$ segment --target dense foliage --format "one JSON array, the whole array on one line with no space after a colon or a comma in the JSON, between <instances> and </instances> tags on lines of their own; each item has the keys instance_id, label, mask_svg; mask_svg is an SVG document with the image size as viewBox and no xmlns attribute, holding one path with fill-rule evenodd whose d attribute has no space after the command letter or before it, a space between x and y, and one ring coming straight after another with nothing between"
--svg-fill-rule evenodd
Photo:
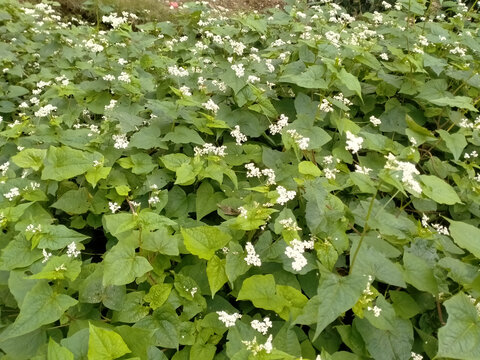
<instances>
[{"instance_id":1,"label":"dense foliage","mask_svg":"<svg viewBox=\"0 0 480 360\"><path fill-rule=\"evenodd\" d=\"M294 4L262 14L242 14L229 18L200 4L190 3L172 12L172 22L143 22L131 13L102 15L102 24L88 24L80 19L62 19L49 4L30 5L9 0L0 0L0 282L0 347L3 359L319 359L480 359L480 177L479 173L480 118L477 111L480 96L478 13L458 1L400 0L380 13L366 13L354 19L335 3Z\"/></svg>"}]
</instances>

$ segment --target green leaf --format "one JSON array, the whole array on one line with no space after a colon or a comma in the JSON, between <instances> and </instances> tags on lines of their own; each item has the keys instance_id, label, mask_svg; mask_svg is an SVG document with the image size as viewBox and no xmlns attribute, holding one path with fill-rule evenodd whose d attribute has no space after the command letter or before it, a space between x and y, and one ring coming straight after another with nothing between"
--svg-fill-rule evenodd
<instances>
[{"instance_id":1,"label":"green leaf","mask_svg":"<svg viewBox=\"0 0 480 360\"><path fill-rule=\"evenodd\" d=\"M212 296L213 297L217 291L223 287L223 286L228 280L225 270L226 263L226 259L221 259L215 255L208 261L206 270L209 284Z\"/></svg>"},{"instance_id":2,"label":"green leaf","mask_svg":"<svg viewBox=\"0 0 480 360\"><path fill-rule=\"evenodd\" d=\"M100 328L93 325L89 324L88 358L88 360L110 360L118 358L131 351L125 343L120 335L111 330Z\"/></svg>"},{"instance_id":3,"label":"green leaf","mask_svg":"<svg viewBox=\"0 0 480 360\"><path fill-rule=\"evenodd\" d=\"M436 131L440 134L440 137L444 140L447 147L453 155L455 160L459 159L464 149L467 145L467 142L463 134L457 133L451 134L444 130L440 129Z\"/></svg>"},{"instance_id":4,"label":"green leaf","mask_svg":"<svg viewBox=\"0 0 480 360\"><path fill-rule=\"evenodd\" d=\"M138 153L130 156L133 166L131 171L135 174L145 174L150 173L153 169L157 167L157 165L153 163L152 159L148 154L142 153Z\"/></svg>"},{"instance_id":5,"label":"green leaf","mask_svg":"<svg viewBox=\"0 0 480 360\"><path fill-rule=\"evenodd\" d=\"M141 248L150 251L159 252L157 253L173 256L175 256L179 254L178 244L177 237L173 236L170 230L163 226L158 230L150 232L142 232L141 237L142 241L140 245Z\"/></svg>"},{"instance_id":6,"label":"green leaf","mask_svg":"<svg viewBox=\"0 0 480 360\"><path fill-rule=\"evenodd\" d=\"M217 210L217 205L224 198L223 194L219 192L215 193L212 185L208 182L204 180L199 187L196 193L196 216L197 220L201 220L205 216L214 211Z\"/></svg>"},{"instance_id":7,"label":"green leaf","mask_svg":"<svg viewBox=\"0 0 480 360\"><path fill-rule=\"evenodd\" d=\"M441 357L468 360L475 360L480 358L480 319L476 307L464 293L460 292L443 303L449 315L445 326L439 329L438 333L439 347L437 357Z\"/></svg>"},{"instance_id":8,"label":"green leaf","mask_svg":"<svg viewBox=\"0 0 480 360\"><path fill-rule=\"evenodd\" d=\"M337 72L337 74L338 78L342 84L346 86L349 90L353 91L362 99L361 89L360 82L359 82L357 77L352 74L348 73L343 67L338 74Z\"/></svg>"},{"instance_id":9,"label":"green leaf","mask_svg":"<svg viewBox=\"0 0 480 360\"><path fill-rule=\"evenodd\" d=\"M265 275L254 275L244 280L242 286L236 300L249 300L253 303L255 307L262 308L268 310L272 310L278 313L282 312L283 308L287 305L286 300L277 294L275 280L272 274Z\"/></svg>"},{"instance_id":10,"label":"green leaf","mask_svg":"<svg viewBox=\"0 0 480 360\"><path fill-rule=\"evenodd\" d=\"M393 303L393 307L398 316L402 318L407 319L411 318L421 312L421 309L415 301L407 292L390 290L389 293L391 299Z\"/></svg>"},{"instance_id":11,"label":"green leaf","mask_svg":"<svg viewBox=\"0 0 480 360\"><path fill-rule=\"evenodd\" d=\"M161 156L161 161L162 161L164 165L168 170L175 171L179 168L180 168L182 164L186 163L190 163L191 159L187 156L184 154L177 153L175 154L169 154L162 157Z\"/></svg>"},{"instance_id":12,"label":"green leaf","mask_svg":"<svg viewBox=\"0 0 480 360\"><path fill-rule=\"evenodd\" d=\"M49 324L59 319L67 309L77 304L78 301L67 295L54 292L47 281L41 281L34 286L26 295L20 309L20 313L15 320L2 334L2 339L4 340L26 334L37 329L43 325Z\"/></svg>"},{"instance_id":13,"label":"green leaf","mask_svg":"<svg viewBox=\"0 0 480 360\"><path fill-rule=\"evenodd\" d=\"M314 89L327 89L328 85L324 78L325 70L323 66L319 65L311 65L306 71L299 74L286 74L280 77L279 81L282 82L293 83L297 85L305 88Z\"/></svg>"},{"instance_id":14,"label":"green leaf","mask_svg":"<svg viewBox=\"0 0 480 360\"><path fill-rule=\"evenodd\" d=\"M59 181L71 178L82 174L94 167L94 161L102 161L102 155L95 153L90 153L70 148L65 146L60 148L51 146L50 147L47 152L42 173L41 180L54 180Z\"/></svg>"},{"instance_id":15,"label":"green leaf","mask_svg":"<svg viewBox=\"0 0 480 360\"><path fill-rule=\"evenodd\" d=\"M111 285L124 285L133 282L138 277L142 276L153 269L147 259L141 256L137 256L133 247L123 243L119 243L108 251L103 262L105 267L104 270L103 282L104 286Z\"/></svg>"},{"instance_id":16,"label":"green leaf","mask_svg":"<svg viewBox=\"0 0 480 360\"><path fill-rule=\"evenodd\" d=\"M321 281L316 295L310 299L303 309L302 313L295 319L295 323L308 325L312 324L316 324L314 339L316 339L325 328L336 319L354 306L365 288L368 281L367 276L352 274L346 277L342 277L332 273L322 273Z\"/></svg>"},{"instance_id":17,"label":"green leaf","mask_svg":"<svg viewBox=\"0 0 480 360\"><path fill-rule=\"evenodd\" d=\"M90 200L91 196L86 188L81 188L77 190L70 190L65 193L55 202L51 206L58 209L62 210L68 214L82 214L88 211L90 207Z\"/></svg>"},{"instance_id":18,"label":"green leaf","mask_svg":"<svg viewBox=\"0 0 480 360\"><path fill-rule=\"evenodd\" d=\"M73 242L77 243L89 238L89 237L78 232L70 229L63 225L46 225L42 227L42 232L39 236L39 240L38 247L42 249L47 248L52 250L56 250L61 249L67 246Z\"/></svg>"},{"instance_id":19,"label":"green leaf","mask_svg":"<svg viewBox=\"0 0 480 360\"><path fill-rule=\"evenodd\" d=\"M472 253L476 258L480 258L480 229L470 224L449 220L450 224L449 230L452 237L456 244Z\"/></svg>"},{"instance_id":20,"label":"green leaf","mask_svg":"<svg viewBox=\"0 0 480 360\"><path fill-rule=\"evenodd\" d=\"M317 177L321 175L321 170L316 165L309 161L303 161L298 164L298 169L301 174L315 176L313 177Z\"/></svg>"},{"instance_id":21,"label":"green leaf","mask_svg":"<svg viewBox=\"0 0 480 360\"><path fill-rule=\"evenodd\" d=\"M74 356L72 352L66 348L58 344L51 338L49 339L48 348L47 359L50 360L73 360Z\"/></svg>"},{"instance_id":22,"label":"green leaf","mask_svg":"<svg viewBox=\"0 0 480 360\"><path fill-rule=\"evenodd\" d=\"M192 254L204 259L208 260L213 257L216 251L223 247L231 240L231 236L220 229L221 228L210 226L199 226L201 227L187 228L181 228L181 232L184 239L185 246Z\"/></svg>"},{"instance_id":23,"label":"green leaf","mask_svg":"<svg viewBox=\"0 0 480 360\"><path fill-rule=\"evenodd\" d=\"M438 286L433 272L433 268L427 262L421 258L407 251L404 252L403 260L405 271L405 281L420 290L428 292L434 295L438 295Z\"/></svg>"},{"instance_id":24,"label":"green leaf","mask_svg":"<svg viewBox=\"0 0 480 360\"><path fill-rule=\"evenodd\" d=\"M97 166L88 170L85 175L86 180L95 188L97 183L101 180L107 178L112 168L110 167Z\"/></svg>"},{"instance_id":25,"label":"green leaf","mask_svg":"<svg viewBox=\"0 0 480 360\"><path fill-rule=\"evenodd\" d=\"M38 149L28 148L21 151L12 157L12 161L18 166L22 168L31 168L37 172L43 165L43 161L48 151L44 149Z\"/></svg>"},{"instance_id":26,"label":"green leaf","mask_svg":"<svg viewBox=\"0 0 480 360\"><path fill-rule=\"evenodd\" d=\"M439 178L433 175L420 175L420 179L424 185L422 189L425 195L437 202L443 204L452 205L457 203L461 203L461 201L454 189L447 183Z\"/></svg>"},{"instance_id":27,"label":"green leaf","mask_svg":"<svg viewBox=\"0 0 480 360\"><path fill-rule=\"evenodd\" d=\"M354 324L361 335L371 356L376 360L386 360L401 359L405 360L410 359L413 342L413 331L411 322L408 320L394 318L391 330L382 330L375 327L366 319L355 319Z\"/></svg>"},{"instance_id":28,"label":"green leaf","mask_svg":"<svg viewBox=\"0 0 480 360\"><path fill-rule=\"evenodd\" d=\"M162 284L156 284L151 287L147 295L145 295L144 300L150 304L150 307L154 310L158 308L163 305L168 298L171 292L173 285L168 283L164 283Z\"/></svg>"},{"instance_id":29,"label":"green leaf","mask_svg":"<svg viewBox=\"0 0 480 360\"><path fill-rule=\"evenodd\" d=\"M188 128L184 126L176 126L173 132L170 132L161 140L166 141L171 141L177 144L189 144L191 143L199 145L203 145L205 142L195 130Z\"/></svg>"},{"instance_id":30,"label":"green leaf","mask_svg":"<svg viewBox=\"0 0 480 360\"><path fill-rule=\"evenodd\" d=\"M211 360L214 358L216 350L216 346L213 344L194 344L190 349L190 359L194 359Z\"/></svg>"}]
</instances>

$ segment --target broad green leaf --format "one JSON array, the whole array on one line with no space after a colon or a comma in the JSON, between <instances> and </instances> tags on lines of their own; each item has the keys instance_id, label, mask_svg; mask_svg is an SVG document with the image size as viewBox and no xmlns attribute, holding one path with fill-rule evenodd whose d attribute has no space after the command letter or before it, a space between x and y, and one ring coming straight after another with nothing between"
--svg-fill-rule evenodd
<instances>
[{"instance_id":1,"label":"broad green leaf","mask_svg":"<svg viewBox=\"0 0 480 360\"><path fill-rule=\"evenodd\" d=\"M230 235L217 227L209 226L199 226L201 227L187 228L182 228L181 231L184 241L185 246L192 254L204 259L208 260L213 257L216 251L225 246L231 239Z\"/></svg>"},{"instance_id":2,"label":"broad green leaf","mask_svg":"<svg viewBox=\"0 0 480 360\"><path fill-rule=\"evenodd\" d=\"M371 356L376 360L391 360L395 359L402 360L406 360L410 359L413 342L413 330L411 322L408 320L396 318L392 324L392 330L382 330L375 327L366 319L355 319L354 324L361 335Z\"/></svg>"},{"instance_id":3,"label":"broad green leaf","mask_svg":"<svg viewBox=\"0 0 480 360\"><path fill-rule=\"evenodd\" d=\"M460 292L443 303L449 315L445 326L439 329L438 334L439 346L437 356L447 358L469 360L475 360L480 358L480 319L477 309L470 299L464 293Z\"/></svg>"},{"instance_id":4,"label":"broad green leaf","mask_svg":"<svg viewBox=\"0 0 480 360\"><path fill-rule=\"evenodd\" d=\"M71 178L82 174L94 167L94 161L102 161L102 155L95 153L91 153L66 147L55 147L51 146L48 150L44 163L44 168L42 172L42 180L54 180L59 181Z\"/></svg>"},{"instance_id":5,"label":"broad green leaf","mask_svg":"<svg viewBox=\"0 0 480 360\"><path fill-rule=\"evenodd\" d=\"M65 193L55 202L51 206L58 209L62 210L69 214L82 214L88 211L90 207L91 203L90 202L91 196L86 188L83 187L77 190L70 190Z\"/></svg>"},{"instance_id":6,"label":"broad green leaf","mask_svg":"<svg viewBox=\"0 0 480 360\"><path fill-rule=\"evenodd\" d=\"M192 158L190 158L184 154L177 153L175 154L169 154L162 157L161 156L161 161L162 161L164 165L168 170L175 171L183 164L186 163L190 163L191 159Z\"/></svg>"},{"instance_id":7,"label":"broad green leaf","mask_svg":"<svg viewBox=\"0 0 480 360\"><path fill-rule=\"evenodd\" d=\"M130 156L133 166L131 171L135 174L145 174L150 173L153 169L157 167L157 166L149 155L144 153L138 153Z\"/></svg>"},{"instance_id":8,"label":"broad green leaf","mask_svg":"<svg viewBox=\"0 0 480 360\"><path fill-rule=\"evenodd\" d=\"M48 347L48 351L47 356L48 360L73 360L74 356L72 352L66 348L58 344L51 338L49 340Z\"/></svg>"},{"instance_id":9,"label":"broad green leaf","mask_svg":"<svg viewBox=\"0 0 480 360\"><path fill-rule=\"evenodd\" d=\"M123 299L122 305L120 310L114 311L111 318L113 323L121 322L126 323L135 323L139 321L148 315L150 310L149 307L144 305L145 291L135 291L127 294Z\"/></svg>"},{"instance_id":10,"label":"broad green leaf","mask_svg":"<svg viewBox=\"0 0 480 360\"><path fill-rule=\"evenodd\" d=\"M301 174L315 176L313 177L317 177L321 175L321 170L316 165L309 161L303 161L298 164L298 169Z\"/></svg>"},{"instance_id":11,"label":"broad green leaf","mask_svg":"<svg viewBox=\"0 0 480 360\"><path fill-rule=\"evenodd\" d=\"M317 295L310 299L305 306L302 313L295 319L295 323L309 325L316 324L314 338L315 340L327 326L344 313L353 307L365 288L368 281L367 276L352 274L348 276L342 277L332 273L322 273L322 275Z\"/></svg>"},{"instance_id":12,"label":"broad green leaf","mask_svg":"<svg viewBox=\"0 0 480 360\"><path fill-rule=\"evenodd\" d=\"M352 74L348 72L343 68L342 68L339 73L337 73L338 78L342 84L346 86L349 90L353 91L361 98L362 98L361 89L360 83L357 77Z\"/></svg>"},{"instance_id":13,"label":"broad green leaf","mask_svg":"<svg viewBox=\"0 0 480 360\"><path fill-rule=\"evenodd\" d=\"M278 313L280 313L287 304L286 300L276 293L276 286L274 277L270 274L265 275L254 275L244 280L242 286L236 300L248 300L252 302L254 306L268 310L272 310Z\"/></svg>"},{"instance_id":14,"label":"broad green leaf","mask_svg":"<svg viewBox=\"0 0 480 360\"><path fill-rule=\"evenodd\" d=\"M216 346L213 344L194 344L190 349L190 359L194 359L211 360L214 358L216 350Z\"/></svg>"},{"instance_id":15,"label":"broad green leaf","mask_svg":"<svg viewBox=\"0 0 480 360\"><path fill-rule=\"evenodd\" d=\"M131 352L120 335L111 330L109 330L89 324L88 358L88 360L110 360L118 358L126 354Z\"/></svg>"},{"instance_id":16,"label":"broad green leaf","mask_svg":"<svg viewBox=\"0 0 480 360\"><path fill-rule=\"evenodd\" d=\"M151 287L147 295L145 295L144 300L149 303L151 308L154 310L158 308L163 305L169 296L173 286L172 284L162 283L164 284L156 284Z\"/></svg>"},{"instance_id":17,"label":"broad green leaf","mask_svg":"<svg viewBox=\"0 0 480 360\"><path fill-rule=\"evenodd\" d=\"M21 151L12 157L12 161L17 165L22 168L31 168L36 171L37 171L43 166L43 162L45 157L47 153L47 150L41 149L28 148Z\"/></svg>"},{"instance_id":18,"label":"broad green leaf","mask_svg":"<svg viewBox=\"0 0 480 360\"><path fill-rule=\"evenodd\" d=\"M51 280L62 279L68 279L73 281L77 278L81 271L81 261L74 260L66 255L51 257L40 272L30 276L29 278L34 279L47 279Z\"/></svg>"},{"instance_id":19,"label":"broad green leaf","mask_svg":"<svg viewBox=\"0 0 480 360\"><path fill-rule=\"evenodd\" d=\"M438 295L438 287L436 279L434 275L433 268L423 259L405 250L403 258L403 262L405 270L405 281L420 290L428 292L434 295Z\"/></svg>"},{"instance_id":20,"label":"broad green leaf","mask_svg":"<svg viewBox=\"0 0 480 360\"><path fill-rule=\"evenodd\" d=\"M225 270L226 260L224 259L220 259L218 256L214 255L207 263L207 267L206 270L209 284L212 296L213 297L217 291L223 287L223 286L228 280Z\"/></svg>"},{"instance_id":21,"label":"broad green leaf","mask_svg":"<svg viewBox=\"0 0 480 360\"><path fill-rule=\"evenodd\" d=\"M203 181L197 190L196 195L196 216L197 220L201 220L205 216L214 211L217 210L218 206L217 204L221 202L224 197L222 193L218 192L215 193L212 186L208 181Z\"/></svg>"},{"instance_id":22,"label":"broad green leaf","mask_svg":"<svg viewBox=\"0 0 480 360\"><path fill-rule=\"evenodd\" d=\"M439 203L444 204L452 205L456 203L461 203L461 201L454 189L447 183L439 178L433 175L420 175L420 178L424 186L422 188L424 194L433 200Z\"/></svg>"},{"instance_id":23,"label":"broad green leaf","mask_svg":"<svg viewBox=\"0 0 480 360\"><path fill-rule=\"evenodd\" d=\"M132 327L125 325L115 327L115 332L119 334L130 350L129 356L135 356L139 359L158 359L156 358L149 357L149 348L152 347L153 341L153 331L145 329ZM159 358L159 360L163 360L163 358Z\"/></svg>"},{"instance_id":24,"label":"broad green leaf","mask_svg":"<svg viewBox=\"0 0 480 360\"><path fill-rule=\"evenodd\" d=\"M86 172L85 177L88 182L95 188L98 182L103 179L106 179L110 173L110 172L112 168L110 167L96 166L92 168L91 168Z\"/></svg>"},{"instance_id":25,"label":"broad green leaf","mask_svg":"<svg viewBox=\"0 0 480 360\"><path fill-rule=\"evenodd\" d=\"M113 285L124 285L132 282L137 278L142 276L153 269L147 259L141 256L137 256L133 247L123 243L119 243L111 249L106 254L103 262L105 267L104 269L103 282L104 286Z\"/></svg>"},{"instance_id":26,"label":"broad green leaf","mask_svg":"<svg viewBox=\"0 0 480 360\"><path fill-rule=\"evenodd\" d=\"M173 132L170 132L161 140L166 141L171 141L177 144L189 144L191 143L201 145L205 143L205 142L199 135L195 130L188 128L184 126L176 126Z\"/></svg>"},{"instance_id":27,"label":"broad green leaf","mask_svg":"<svg viewBox=\"0 0 480 360\"><path fill-rule=\"evenodd\" d=\"M453 155L455 160L459 159L464 149L467 145L467 142L463 134L457 133L451 134L444 130L440 129L436 131L440 134L440 137L444 140L447 147Z\"/></svg>"},{"instance_id":28,"label":"broad green leaf","mask_svg":"<svg viewBox=\"0 0 480 360\"><path fill-rule=\"evenodd\" d=\"M34 286L27 294L21 306L20 312L15 320L2 334L2 339L4 340L26 334L39 328L43 325L49 324L59 319L64 313L68 309L79 302L68 295L56 293L49 285L47 281L41 281Z\"/></svg>"},{"instance_id":29,"label":"broad green leaf","mask_svg":"<svg viewBox=\"0 0 480 360\"><path fill-rule=\"evenodd\" d=\"M415 301L407 292L390 290L389 293L391 299L393 303L393 307L398 316L402 318L407 319L411 318L421 312L421 309Z\"/></svg>"},{"instance_id":30,"label":"broad green leaf","mask_svg":"<svg viewBox=\"0 0 480 360\"><path fill-rule=\"evenodd\" d=\"M42 227L42 233L39 235L38 246L40 249L47 248L53 250L61 249L67 246L73 242L77 243L89 238L89 237L71 229L70 229L63 225L46 225Z\"/></svg>"},{"instance_id":31,"label":"broad green leaf","mask_svg":"<svg viewBox=\"0 0 480 360\"><path fill-rule=\"evenodd\" d=\"M306 71L299 74L286 74L280 77L279 81L283 82L292 83L305 88L314 89L327 89L328 85L324 78L325 70L323 66L319 65L311 65Z\"/></svg>"},{"instance_id":32,"label":"broad green leaf","mask_svg":"<svg viewBox=\"0 0 480 360\"><path fill-rule=\"evenodd\" d=\"M478 258L480 258L480 229L477 227L467 223L449 220L450 224L449 230L452 237L456 244L462 248L467 250Z\"/></svg>"},{"instance_id":33,"label":"broad green leaf","mask_svg":"<svg viewBox=\"0 0 480 360\"><path fill-rule=\"evenodd\" d=\"M141 240L140 247L145 250L152 251L167 255L174 256L178 255L179 253L177 237L172 235L172 232L163 226L159 229L155 231L141 233Z\"/></svg>"}]
</instances>

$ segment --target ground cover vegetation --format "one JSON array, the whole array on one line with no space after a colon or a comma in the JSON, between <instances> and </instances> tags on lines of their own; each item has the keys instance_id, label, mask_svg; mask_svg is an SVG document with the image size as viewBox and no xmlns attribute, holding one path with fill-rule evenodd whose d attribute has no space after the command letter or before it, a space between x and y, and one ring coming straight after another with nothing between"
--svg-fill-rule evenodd
<instances>
[{"instance_id":1,"label":"ground cover vegetation","mask_svg":"<svg viewBox=\"0 0 480 360\"><path fill-rule=\"evenodd\" d=\"M146 21L131 12L102 13L95 25L76 17L62 18L51 3L31 4L0 0L0 346L2 359L311 359L480 359L480 176L479 167L480 123L479 28L475 2L470 8L461 2L408 0L382 4L384 10L352 17L339 5L325 1L314 4L294 3L259 14L253 12L231 16L200 3L188 3L173 9L169 21Z\"/></svg>"}]
</instances>

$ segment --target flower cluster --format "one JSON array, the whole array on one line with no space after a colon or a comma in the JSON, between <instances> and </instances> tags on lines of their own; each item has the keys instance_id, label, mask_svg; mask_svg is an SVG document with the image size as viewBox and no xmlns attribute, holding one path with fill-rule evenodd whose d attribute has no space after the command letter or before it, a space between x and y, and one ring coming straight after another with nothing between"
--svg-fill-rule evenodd
<instances>
[{"instance_id":1,"label":"flower cluster","mask_svg":"<svg viewBox=\"0 0 480 360\"><path fill-rule=\"evenodd\" d=\"M259 267L262 263L260 258L258 254L256 252L254 247L251 242L247 242L245 248L247 252L247 256L244 259L247 264Z\"/></svg>"},{"instance_id":2,"label":"flower cluster","mask_svg":"<svg viewBox=\"0 0 480 360\"><path fill-rule=\"evenodd\" d=\"M294 199L296 195L296 191L288 191L282 186L277 186L276 190L279 195L279 196L276 201L277 204L283 205L290 200Z\"/></svg>"},{"instance_id":3,"label":"flower cluster","mask_svg":"<svg viewBox=\"0 0 480 360\"><path fill-rule=\"evenodd\" d=\"M252 320L251 323L251 327L257 331L264 335L266 335L268 331L272 326L273 325L269 317L265 317L263 321L256 320Z\"/></svg>"},{"instance_id":4,"label":"flower cluster","mask_svg":"<svg viewBox=\"0 0 480 360\"><path fill-rule=\"evenodd\" d=\"M237 145L241 145L248 140L246 135L243 134L240 130L240 129L239 125L236 125L234 129L230 133L231 136L235 138L236 142Z\"/></svg>"},{"instance_id":5,"label":"flower cluster","mask_svg":"<svg viewBox=\"0 0 480 360\"><path fill-rule=\"evenodd\" d=\"M266 184L269 185L275 185L276 183L276 177L275 173L273 169L264 169L260 170L260 169L256 167L254 163L249 163L244 166L247 170L247 175L246 173L247 178L254 177L260 178L262 175L267 176L267 179Z\"/></svg>"},{"instance_id":6,"label":"flower cluster","mask_svg":"<svg viewBox=\"0 0 480 360\"><path fill-rule=\"evenodd\" d=\"M346 135L347 139L345 149L351 151L353 155L354 154L358 153L358 152L362 147L363 142L364 140L363 138L359 136L355 136L354 134L347 130Z\"/></svg>"},{"instance_id":7,"label":"flower cluster","mask_svg":"<svg viewBox=\"0 0 480 360\"><path fill-rule=\"evenodd\" d=\"M242 317L242 315L238 313L235 313L231 314L231 315L224 311L217 311L218 317L221 322L223 322L226 327L231 327L235 326L236 321Z\"/></svg>"},{"instance_id":8,"label":"flower cluster","mask_svg":"<svg viewBox=\"0 0 480 360\"><path fill-rule=\"evenodd\" d=\"M302 271L303 267L307 265L307 260L304 255L303 255L306 249L313 249L314 245L314 240L302 241L295 239L290 242L290 245L286 247L285 251L285 255L289 258L293 259L292 268L297 271Z\"/></svg>"},{"instance_id":9,"label":"flower cluster","mask_svg":"<svg viewBox=\"0 0 480 360\"><path fill-rule=\"evenodd\" d=\"M283 114L281 114L276 124L271 124L269 127L270 132L273 136L274 135L281 132L284 127L288 125L288 122L289 118Z\"/></svg>"},{"instance_id":10,"label":"flower cluster","mask_svg":"<svg viewBox=\"0 0 480 360\"><path fill-rule=\"evenodd\" d=\"M398 170L402 171L402 182L406 185L410 187L414 192L418 193L422 193L422 189L419 182L414 179L414 175L419 175L420 173L416 168L414 164L407 162L397 160L395 156L391 153L386 156L387 162L384 167L385 169Z\"/></svg>"},{"instance_id":11,"label":"flower cluster","mask_svg":"<svg viewBox=\"0 0 480 360\"><path fill-rule=\"evenodd\" d=\"M201 147L194 147L194 152L195 156L210 155L214 155L222 157L226 156L226 146L222 145L224 146L217 147L210 143L206 143Z\"/></svg>"},{"instance_id":12,"label":"flower cluster","mask_svg":"<svg viewBox=\"0 0 480 360\"><path fill-rule=\"evenodd\" d=\"M297 144L300 149L303 150L307 150L308 146L309 146L310 138L302 136L294 129L289 129L291 130L287 130L287 132L294 140Z\"/></svg>"}]
</instances>

